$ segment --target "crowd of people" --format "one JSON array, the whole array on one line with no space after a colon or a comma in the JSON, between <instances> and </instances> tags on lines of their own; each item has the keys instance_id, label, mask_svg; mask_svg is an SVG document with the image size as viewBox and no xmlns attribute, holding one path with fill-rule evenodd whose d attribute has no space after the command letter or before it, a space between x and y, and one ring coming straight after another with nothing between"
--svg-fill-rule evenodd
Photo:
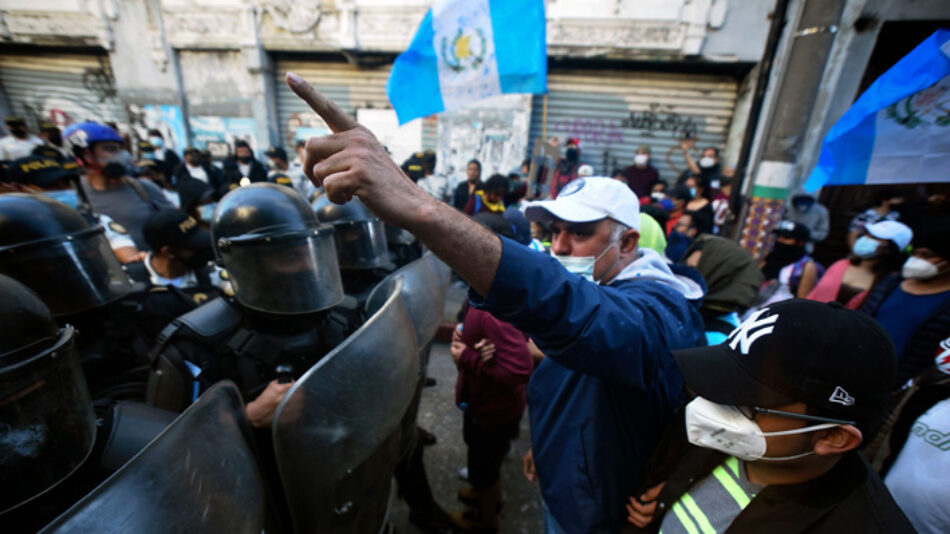
<instances>
[{"instance_id":1,"label":"crowd of people","mask_svg":"<svg viewBox=\"0 0 950 534\"><path fill-rule=\"evenodd\" d=\"M829 211L805 191L793 192L760 260L732 240L732 177L715 146L701 149L688 137L666 155L677 176L664 180L651 162L651 147L639 147L631 165L601 177L581 159L581 141L569 138L552 170L529 158L511 172L482 178L482 163L472 158L460 176L439 176L435 152L420 152L398 166L372 135L294 74L287 81L337 135L296 145L293 160L282 147L269 148L263 164L246 141L235 141L232 156L215 163L208 152L189 146L180 159L156 130L134 147L114 127L87 121L62 131L48 123L33 137L19 117L6 119L11 135L1 140L0 272L34 291L61 325L77 326L82 367L92 398L104 403L136 398L178 413L221 380L234 380L244 399L249 424L266 431L292 382L360 327L372 289L399 266L419 257L424 245L470 286L448 350L457 369L456 404L462 413L468 483L457 495L467 507L447 515L433 497L425 479L420 446L406 453L395 473L415 523L427 531L497 532L504 498L500 469L526 411L532 447L523 459L523 474L540 485L545 532L637 531L696 532L782 531L947 532L950 516L942 505L950 403L950 220L945 199L887 189L847 227L848 254L826 267L814 257L814 245L830 236ZM413 423L413 443L433 441ZM36 254L39 243L56 243L55 253ZM280 247L290 237L310 252Z\"/></svg>"}]
</instances>

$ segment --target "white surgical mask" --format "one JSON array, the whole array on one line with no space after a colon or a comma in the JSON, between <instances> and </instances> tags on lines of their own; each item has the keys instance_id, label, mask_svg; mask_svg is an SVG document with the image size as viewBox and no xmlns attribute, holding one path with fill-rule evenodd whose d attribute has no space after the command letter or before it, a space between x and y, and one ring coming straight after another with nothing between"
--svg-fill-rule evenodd
<instances>
[{"instance_id":1,"label":"white surgical mask","mask_svg":"<svg viewBox=\"0 0 950 534\"><path fill-rule=\"evenodd\" d=\"M713 449L736 457L744 461L782 461L798 459L813 454L813 450L796 455L781 457L765 457L767 446L766 437L801 434L834 427L839 425L831 423L820 424L797 429L775 432L763 433L756 423L747 417L736 407L717 404L698 396L686 406L685 419L687 436L690 443L701 447Z\"/></svg>"},{"instance_id":2,"label":"white surgical mask","mask_svg":"<svg viewBox=\"0 0 950 534\"><path fill-rule=\"evenodd\" d=\"M606 254L615 244L619 243L619 240L610 244L601 254L596 257L591 256L579 257L558 255L551 252L552 256L571 273L580 275L589 281L597 283L600 281L594 279L594 269L596 262ZM616 264L603 276L606 277L614 268ZM620 261L618 256L618 262Z\"/></svg>"},{"instance_id":3,"label":"white surgical mask","mask_svg":"<svg viewBox=\"0 0 950 534\"><path fill-rule=\"evenodd\" d=\"M907 279L928 280L940 274L938 266L924 259L912 256L906 260L902 268L902 276Z\"/></svg>"},{"instance_id":4,"label":"white surgical mask","mask_svg":"<svg viewBox=\"0 0 950 534\"><path fill-rule=\"evenodd\" d=\"M648 162L649 158L650 157L644 154L636 154L634 160L636 165L644 165Z\"/></svg>"},{"instance_id":5,"label":"white surgical mask","mask_svg":"<svg viewBox=\"0 0 950 534\"><path fill-rule=\"evenodd\" d=\"M871 258L876 254L879 244L875 239L867 236L862 236L857 239L852 249L853 254L860 258Z\"/></svg>"},{"instance_id":6,"label":"white surgical mask","mask_svg":"<svg viewBox=\"0 0 950 534\"><path fill-rule=\"evenodd\" d=\"M702 157L699 162L699 166L702 168L710 168L714 166L716 162L714 158L706 156L708 157Z\"/></svg>"}]
</instances>

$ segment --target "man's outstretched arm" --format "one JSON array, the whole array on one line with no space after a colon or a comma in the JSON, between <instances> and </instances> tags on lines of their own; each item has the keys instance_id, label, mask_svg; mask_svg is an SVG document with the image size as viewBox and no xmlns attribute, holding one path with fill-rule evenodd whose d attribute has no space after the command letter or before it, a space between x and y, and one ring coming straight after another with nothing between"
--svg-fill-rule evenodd
<instances>
[{"instance_id":1,"label":"man's outstretched arm","mask_svg":"<svg viewBox=\"0 0 950 534\"><path fill-rule=\"evenodd\" d=\"M308 139L303 170L314 184L323 187L331 202L344 203L355 195L378 216L387 222L404 228L413 234L472 286L474 290L484 296L491 288L502 254L501 241L497 236L452 207L433 198L413 183L392 160L384 148L370 131L359 124L303 79L289 72L285 78L291 89L325 121L333 135Z\"/></svg>"}]
</instances>

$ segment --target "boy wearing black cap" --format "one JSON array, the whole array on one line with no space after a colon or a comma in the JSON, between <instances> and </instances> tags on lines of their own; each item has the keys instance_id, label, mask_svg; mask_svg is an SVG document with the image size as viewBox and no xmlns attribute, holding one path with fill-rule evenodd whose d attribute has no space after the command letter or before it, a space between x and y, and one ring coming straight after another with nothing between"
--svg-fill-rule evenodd
<instances>
[{"instance_id":1,"label":"boy wearing black cap","mask_svg":"<svg viewBox=\"0 0 950 534\"><path fill-rule=\"evenodd\" d=\"M685 425L678 420L654 455L644 487L649 489L628 504L628 521L639 527L671 534L683 532L914 532L881 481L857 450L883 408L895 368L894 350L886 333L868 316L831 304L793 299L764 308L745 321L720 345L672 352L690 390L698 396L685 407Z\"/></svg>"}]
</instances>

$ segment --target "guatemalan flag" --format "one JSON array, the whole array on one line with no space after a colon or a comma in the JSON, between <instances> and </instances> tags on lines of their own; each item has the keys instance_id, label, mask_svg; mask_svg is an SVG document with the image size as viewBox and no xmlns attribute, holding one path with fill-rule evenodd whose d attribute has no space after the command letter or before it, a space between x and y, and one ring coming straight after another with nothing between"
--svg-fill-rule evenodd
<instances>
[{"instance_id":1,"label":"guatemalan flag","mask_svg":"<svg viewBox=\"0 0 950 534\"><path fill-rule=\"evenodd\" d=\"M950 182L950 30L942 29L932 35L875 81L831 129L824 139L818 163L806 182L805 189L812 192L824 185L851 185L908 182Z\"/></svg>"},{"instance_id":2,"label":"guatemalan flag","mask_svg":"<svg viewBox=\"0 0 950 534\"><path fill-rule=\"evenodd\" d=\"M398 56L393 66L387 85L387 94L396 112L400 124L441 111L455 109L475 101L504 93L545 93L547 65L544 0L436 0L419 27L408 50Z\"/></svg>"}]
</instances>

